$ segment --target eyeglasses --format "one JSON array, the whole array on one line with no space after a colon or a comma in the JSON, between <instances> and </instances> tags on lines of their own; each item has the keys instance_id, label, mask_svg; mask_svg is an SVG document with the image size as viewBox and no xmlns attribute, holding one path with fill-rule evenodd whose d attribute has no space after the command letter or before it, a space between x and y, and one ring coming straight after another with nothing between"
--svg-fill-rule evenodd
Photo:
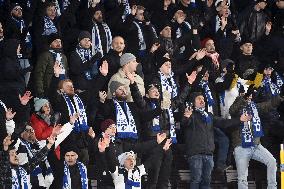
<instances>
[{"instance_id":1,"label":"eyeglasses","mask_svg":"<svg viewBox=\"0 0 284 189\"><path fill-rule=\"evenodd\" d=\"M25 129L25 132L34 133L34 130L32 129Z\"/></svg>"},{"instance_id":2,"label":"eyeglasses","mask_svg":"<svg viewBox=\"0 0 284 189\"><path fill-rule=\"evenodd\" d=\"M13 10L18 11L23 9L20 7L15 7Z\"/></svg>"}]
</instances>

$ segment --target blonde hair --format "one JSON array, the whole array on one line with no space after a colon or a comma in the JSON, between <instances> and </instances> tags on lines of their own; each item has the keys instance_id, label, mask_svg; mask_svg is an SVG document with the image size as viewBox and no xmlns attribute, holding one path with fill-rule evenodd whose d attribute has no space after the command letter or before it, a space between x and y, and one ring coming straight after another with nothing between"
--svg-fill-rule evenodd
<instances>
[{"instance_id":1,"label":"blonde hair","mask_svg":"<svg viewBox=\"0 0 284 189\"><path fill-rule=\"evenodd\" d=\"M58 85L58 89L62 89L63 88L63 84L67 82L71 82L73 84L72 80L68 79L63 79L65 80L61 80Z\"/></svg>"}]
</instances>

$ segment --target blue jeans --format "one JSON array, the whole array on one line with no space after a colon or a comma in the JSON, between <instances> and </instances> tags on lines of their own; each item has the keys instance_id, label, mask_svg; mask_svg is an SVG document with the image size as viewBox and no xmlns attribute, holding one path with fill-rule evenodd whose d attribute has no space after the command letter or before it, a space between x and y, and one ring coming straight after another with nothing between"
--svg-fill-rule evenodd
<instances>
[{"instance_id":1,"label":"blue jeans","mask_svg":"<svg viewBox=\"0 0 284 189\"><path fill-rule=\"evenodd\" d=\"M229 140L225 133L221 130L219 128L215 128L214 126L214 136L215 140L218 144L217 154L216 167L223 169L226 167L226 163L229 147Z\"/></svg>"},{"instance_id":2,"label":"blue jeans","mask_svg":"<svg viewBox=\"0 0 284 189\"><path fill-rule=\"evenodd\" d=\"M213 169L214 166L213 155L195 155L188 158L189 167L191 172L191 174L190 189L209 189L210 187L211 177L211 173Z\"/></svg>"},{"instance_id":3,"label":"blue jeans","mask_svg":"<svg viewBox=\"0 0 284 189\"><path fill-rule=\"evenodd\" d=\"M267 188L270 189L277 189L276 174L277 169L277 165L276 160L270 152L260 144L254 147L246 148L244 148L240 146L235 147L234 152L235 160L237 169L238 177L238 189L246 189L248 188L248 184L247 180L249 163L250 159L253 159L260 162L265 164L267 167L267 178L268 184Z\"/></svg>"}]
</instances>

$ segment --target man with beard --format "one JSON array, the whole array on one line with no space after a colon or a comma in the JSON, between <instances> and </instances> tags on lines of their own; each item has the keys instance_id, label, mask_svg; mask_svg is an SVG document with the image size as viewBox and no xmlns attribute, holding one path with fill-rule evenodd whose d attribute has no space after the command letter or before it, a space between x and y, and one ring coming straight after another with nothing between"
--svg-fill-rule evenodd
<instances>
[{"instance_id":1,"label":"man with beard","mask_svg":"<svg viewBox=\"0 0 284 189\"><path fill-rule=\"evenodd\" d=\"M263 114L267 114L274 108L278 106L284 99L278 95L272 97L272 99L268 101L259 103L255 103L253 99L253 93L255 92L254 85L250 85L245 95L242 95L236 98L229 111L232 117L239 117L239 115L244 114L248 115L253 119L245 121L241 120L241 124L232 132L232 145L234 149L234 153L236 165L238 176L238 188L243 189L248 189L248 184L247 180L249 163L251 159L261 162L267 166L267 188L276 189L277 187L276 177L277 165L276 160L270 152L266 148L262 146L260 138L264 136L263 123L259 116Z\"/></svg>"},{"instance_id":2,"label":"man with beard","mask_svg":"<svg viewBox=\"0 0 284 189\"><path fill-rule=\"evenodd\" d=\"M15 149L11 148L11 145L13 141L12 142L10 134L4 139L3 144L3 151L1 151L0 166L0 184L3 189L14 188L30 188L30 180L28 176L29 173L45 159L49 151L53 145L55 141L55 137L51 136L48 139L48 144L41 149L41 150L37 152L31 160L23 165L19 166L19 159L17 153Z\"/></svg>"},{"instance_id":3,"label":"man with beard","mask_svg":"<svg viewBox=\"0 0 284 189\"><path fill-rule=\"evenodd\" d=\"M93 80L89 89L77 94L76 95L73 83L70 79L61 80L60 75L62 72L62 68L57 62L54 66L54 74L52 77L50 88L49 99L55 111L61 113L60 123L63 124L69 121L69 117L75 114L79 114L79 119L75 122L74 127L72 131L60 145L61 150L64 151L70 144L74 144L79 149L79 158L81 162L87 165L89 160L88 149L88 132L90 131L89 122L87 118L87 113L89 114L88 108L89 102L93 99L99 94L99 90L105 85L106 80L106 76L108 72L108 63L104 62L99 68L100 74Z\"/></svg>"},{"instance_id":4,"label":"man with beard","mask_svg":"<svg viewBox=\"0 0 284 189\"><path fill-rule=\"evenodd\" d=\"M202 48L205 48L206 52L206 56L204 60L204 65L210 73L210 75L211 79L215 79L219 71L220 67L219 56L220 56L218 52L216 52L215 44L213 39L209 38L206 38L202 40L201 43Z\"/></svg>"},{"instance_id":5,"label":"man with beard","mask_svg":"<svg viewBox=\"0 0 284 189\"><path fill-rule=\"evenodd\" d=\"M110 84L114 81L116 81L125 85L126 87L127 93L127 97L126 101L129 102L133 102L133 100L130 91L130 87L129 89L130 82L127 78L127 73L129 73L134 74L135 80L135 81L137 84L140 92L143 97L145 94L144 82L142 78L138 75L135 74L136 70L137 67L139 63L136 61L136 57L133 54L129 53L124 53L120 58L120 64L121 68L119 69L117 73L112 76L108 84L108 91L107 95L108 99L112 99L113 95L110 88Z\"/></svg>"},{"instance_id":6,"label":"man with beard","mask_svg":"<svg viewBox=\"0 0 284 189\"><path fill-rule=\"evenodd\" d=\"M109 79L119 70L120 66L120 58L122 55L125 47L125 43L124 39L120 36L117 36L113 38L111 46L113 47L109 50L109 52L101 59L107 61L109 65L109 73L108 75Z\"/></svg>"},{"instance_id":7,"label":"man with beard","mask_svg":"<svg viewBox=\"0 0 284 189\"><path fill-rule=\"evenodd\" d=\"M76 89L81 90L87 90L91 85L92 81L96 75L98 70L97 71L98 61L99 63L101 57L101 53L97 52L93 55L91 51L91 34L87 31L81 31L78 37L79 44L77 45L76 50L71 53L70 60L70 78L74 81L74 85Z\"/></svg>"},{"instance_id":8,"label":"man with beard","mask_svg":"<svg viewBox=\"0 0 284 189\"><path fill-rule=\"evenodd\" d=\"M116 121L117 129L117 136L116 138L121 140L123 144L122 152L133 150L134 146L139 143L138 142L141 136L142 132L141 132L143 127L142 124L153 119L154 117L158 116L161 112L160 106L158 106L154 109L149 111L144 110L140 108L133 102L128 102L127 100L128 92L125 85L117 81L112 81L109 86L110 92L112 95L112 99L106 100L106 95L100 95L100 111L102 115L105 119L109 118ZM138 150L135 152L140 153L145 153L145 151Z\"/></svg>"},{"instance_id":9,"label":"man with beard","mask_svg":"<svg viewBox=\"0 0 284 189\"><path fill-rule=\"evenodd\" d=\"M63 54L62 49L62 44L60 36L56 34L51 34L49 37L49 50L46 51L39 55L35 69L34 74L35 90L36 96L40 97L47 96L49 92L50 87L50 83L53 75L53 66L57 63L61 66L62 70L61 77L63 78L67 78L68 76L68 68L67 59L65 55Z\"/></svg>"},{"instance_id":10,"label":"man with beard","mask_svg":"<svg viewBox=\"0 0 284 189\"><path fill-rule=\"evenodd\" d=\"M21 47L21 52L18 56L20 63L21 67L23 68L27 68L30 66L29 59L31 56L32 47L31 34L30 36L28 25L23 18L23 11L21 6L17 3L13 4L12 3L10 17L8 18L5 29L6 36L6 39L16 39L20 41ZM29 72L25 74L25 80L27 86L30 76L30 72Z\"/></svg>"},{"instance_id":11,"label":"man with beard","mask_svg":"<svg viewBox=\"0 0 284 189\"><path fill-rule=\"evenodd\" d=\"M112 40L112 35L111 31L109 27L105 22L103 18L103 12L100 6L98 5L91 11L93 12L92 17L92 24L88 31L90 31L92 35L92 53L93 55L99 53L103 56L107 53L108 53L111 48Z\"/></svg>"},{"instance_id":12,"label":"man with beard","mask_svg":"<svg viewBox=\"0 0 284 189\"><path fill-rule=\"evenodd\" d=\"M52 34L60 34L58 23L56 8L55 4L51 2L47 2L44 11L44 15L40 17L35 19L33 23L33 43L36 50L36 54L38 54L47 49L49 45L48 40L48 36Z\"/></svg>"}]
</instances>

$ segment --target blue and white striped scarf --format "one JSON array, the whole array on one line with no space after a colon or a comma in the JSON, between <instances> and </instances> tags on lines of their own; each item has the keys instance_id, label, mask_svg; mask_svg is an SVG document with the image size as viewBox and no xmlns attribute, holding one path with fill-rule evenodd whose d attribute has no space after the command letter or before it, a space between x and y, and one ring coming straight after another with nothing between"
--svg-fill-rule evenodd
<instances>
[{"instance_id":1,"label":"blue and white striped scarf","mask_svg":"<svg viewBox=\"0 0 284 189\"><path fill-rule=\"evenodd\" d=\"M57 16L61 16L63 13L67 8L70 4L71 3L70 0L61 0L61 3L58 2L58 0L55 0L55 4L57 15Z\"/></svg>"},{"instance_id":2,"label":"blue and white striped scarf","mask_svg":"<svg viewBox=\"0 0 284 189\"><path fill-rule=\"evenodd\" d=\"M20 29L20 32L23 33L23 29L27 28L26 27L24 20L22 18L18 19L12 16L12 18L16 23L17 28Z\"/></svg>"},{"instance_id":3,"label":"blue and white striped scarf","mask_svg":"<svg viewBox=\"0 0 284 189\"><path fill-rule=\"evenodd\" d=\"M62 54L61 52L57 52L54 50L50 49L49 51L52 55L54 59L54 61L57 61L58 62L60 67L61 67L60 80L62 80L66 78L66 71L65 67L63 63L63 59Z\"/></svg>"},{"instance_id":4,"label":"blue and white striped scarf","mask_svg":"<svg viewBox=\"0 0 284 189\"><path fill-rule=\"evenodd\" d=\"M42 34L43 35L49 35L53 33L58 33L58 31L52 20L47 16L45 16L44 19L44 30Z\"/></svg>"},{"instance_id":5,"label":"blue and white striped scarf","mask_svg":"<svg viewBox=\"0 0 284 189\"><path fill-rule=\"evenodd\" d=\"M94 55L99 52L100 52L102 56L104 55L103 48L102 49L101 39L98 27L99 26L95 23L92 29L92 45L93 43L92 50L92 54ZM111 49L112 37L111 31L109 27L106 23L102 23L102 25L104 29L106 35L107 45L107 52L104 53L106 53Z\"/></svg>"},{"instance_id":6,"label":"blue and white striped scarf","mask_svg":"<svg viewBox=\"0 0 284 189\"><path fill-rule=\"evenodd\" d=\"M144 51L142 50L146 50L146 44L142 30L140 25L138 25L142 22L133 21L133 23L137 28L138 33L139 45L139 50Z\"/></svg>"},{"instance_id":7,"label":"blue and white striped scarf","mask_svg":"<svg viewBox=\"0 0 284 189\"><path fill-rule=\"evenodd\" d=\"M172 143L177 143L175 128L175 122L173 112L171 108L169 109L167 109L168 117L169 115L170 131L170 136L172 140ZM154 118L152 122L153 123L152 127L152 131L157 132L161 131L159 119L159 116L158 116ZM153 103L151 103L152 109L155 109L156 107L157 106Z\"/></svg>"},{"instance_id":8,"label":"blue and white striped scarf","mask_svg":"<svg viewBox=\"0 0 284 189\"><path fill-rule=\"evenodd\" d=\"M77 133L81 132L82 131L84 132L89 130L88 122L87 121L87 117L84 105L79 96L76 93L73 97L73 102L75 103L75 107L71 100L69 96L67 94L63 93L63 97L65 101L68 108L69 116L71 116L77 113L79 113L79 117L78 120L75 121L73 130Z\"/></svg>"},{"instance_id":9,"label":"blue and white striped scarf","mask_svg":"<svg viewBox=\"0 0 284 189\"><path fill-rule=\"evenodd\" d=\"M162 88L162 92L167 91L171 94L171 99L172 99L178 95L178 89L176 83L174 79L174 74L172 71L171 74L168 76L167 76L161 72L159 71L161 82Z\"/></svg>"},{"instance_id":10,"label":"blue and white striped scarf","mask_svg":"<svg viewBox=\"0 0 284 189\"><path fill-rule=\"evenodd\" d=\"M209 87L209 85L208 81L205 81L201 80L200 84L199 84L204 91L205 93L206 100L208 105L208 109L212 109L214 104L215 104L211 91Z\"/></svg>"},{"instance_id":11,"label":"blue and white striped scarf","mask_svg":"<svg viewBox=\"0 0 284 189\"><path fill-rule=\"evenodd\" d=\"M132 113L127 104L124 100L123 104L124 102L124 107L125 109L123 110L121 106L116 99L113 99L115 107L116 112L116 116L117 134L118 138L131 138L138 139L137 129L136 126L135 121L133 117ZM125 110L125 112L123 111ZM126 114L124 113L126 112Z\"/></svg>"},{"instance_id":12,"label":"blue and white striped scarf","mask_svg":"<svg viewBox=\"0 0 284 189\"><path fill-rule=\"evenodd\" d=\"M84 189L88 189L88 182L87 171L86 167L83 163L79 162L76 163L79 169L81 178L81 184L82 184L81 188ZM63 189L70 189L75 188L71 186L71 178L70 174L69 167L65 161L64 162L64 168L63 185Z\"/></svg>"},{"instance_id":13,"label":"blue and white striped scarf","mask_svg":"<svg viewBox=\"0 0 284 189\"><path fill-rule=\"evenodd\" d=\"M276 72L275 71L276 79L276 84L280 89L284 83L284 79Z\"/></svg>"},{"instance_id":14,"label":"blue and white striped scarf","mask_svg":"<svg viewBox=\"0 0 284 189\"><path fill-rule=\"evenodd\" d=\"M275 84L271 81L271 77L265 76L262 82L262 84L266 93L273 95L271 96L275 96L279 94L280 94L280 88Z\"/></svg>"},{"instance_id":15,"label":"blue and white striped scarf","mask_svg":"<svg viewBox=\"0 0 284 189\"><path fill-rule=\"evenodd\" d=\"M122 0L123 8L124 6L124 11L122 17L123 23L125 21L127 16L131 13L131 10L130 5L128 0Z\"/></svg>"},{"instance_id":16,"label":"blue and white striped scarf","mask_svg":"<svg viewBox=\"0 0 284 189\"><path fill-rule=\"evenodd\" d=\"M263 136L264 134L262 130L261 122L258 113L258 111L254 102L250 102L244 110L243 108L243 113L247 113L252 116L252 121L246 122L242 122L241 125L241 134L242 146L243 148L247 148L253 146L254 146L254 138L258 138Z\"/></svg>"},{"instance_id":17,"label":"blue and white striped scarf","mask_svg":"<svg viewBox=\"0 0 284 189\"><path fill-rule=\"evenodd\" d=\"M80 45L76 48L76 52L80 57L82 61L82 63L84 63L88 61L92 58L92 54L90 49L86 49L82 48ZM95 71L97 68L97 64L94 64L93 67L88 70L84 71L85 75L85 78L88 80L92 80L96 74L96 71Z\"/></svg>"},{"instance_id":18,"label":"blue and white striped scarf","mask_svg":"<svg viewBox=\"0 0 284 189\"><path fill-rule=\"evenodd\" d=\"M14 168L11 169L12 175L12 189L31 189L30 182L27 176L27 173L25 169L21 167L16 168L19 170L12 169ZM19 174L18 176L17 172L18 170ZM20 179L19 177L20 175ZM19 182L20 180L20 184Z\"/></svg>"}]
</instances>

